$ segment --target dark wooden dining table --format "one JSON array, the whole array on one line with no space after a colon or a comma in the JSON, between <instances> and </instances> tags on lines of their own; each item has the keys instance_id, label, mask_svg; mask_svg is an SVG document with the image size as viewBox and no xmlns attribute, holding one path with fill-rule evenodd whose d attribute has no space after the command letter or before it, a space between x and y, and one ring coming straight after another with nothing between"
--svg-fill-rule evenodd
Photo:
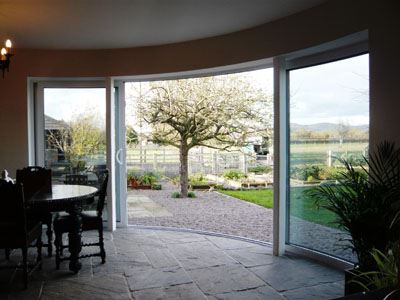
<instances>
[{"instance_id":1,"label":"dark wooden dining table","mask_svg":"<svg viewBox=\"0 0 400 300\"><path fill-rule=\"evenodd\" d=\"M81 240L82 226L81 211L83 205L92 203L94 201L94 197L98 191L96 187L81 185L75 185L55 184L51 186L51 191L40 191L27 201L29 208L35 211L42 212L46 211L53 212L60 212L64 211L70 214L71 220L71 226L69 234L68 233L70 258L69 269L75 273L76 273L80 270L81 266L79 259L81 248Z\"/></svg>"}]
</instances>

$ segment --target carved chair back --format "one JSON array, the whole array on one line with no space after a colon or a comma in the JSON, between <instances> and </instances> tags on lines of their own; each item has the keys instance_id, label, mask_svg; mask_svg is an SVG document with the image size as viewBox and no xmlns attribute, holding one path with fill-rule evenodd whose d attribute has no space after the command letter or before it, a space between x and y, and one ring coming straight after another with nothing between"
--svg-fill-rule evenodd
<instances>
[{"instance_id":1,"label":"carved chair back","mask_svg":"<svg viewBox=\"0 0 400 300\"><path fill-rule=\"evenodd\" d=\"M109 175L109 171L107 170L106 169L103 175L102 181L98 195L99 195L98 199L97 208L97 215L100 217L102 217L102 215L105 203L105 199L107 194L107 188Z\"/></svg>"},{"instance_id":2,"label":"carved chair back","mask_svg":"<svg viewBox=\"0 0 400 300\"><path fill-rule=\"evenodd\" d=\"M28 199L34 195L37 192L41 190L45 192L51 192L51 183L52 177L50 169L46 169L42 167L36 166L30 166L19 170L17 170L16 176L16 182L22 184L23 186L25 198Z\"/></svg>"},{"instance_id":3,"label":"carved chair back","mask_svg":"<svg viewBox=\"0 0 400 300\"><path fill-rule=\"evenodd\" d=\"M0 248L12 247L15 243L22 242L26 239L27 232L26 225L26 219L24 197L23 188L21 184L15 184L4 180L0 180Z\"/></svg>"}]
</instances>

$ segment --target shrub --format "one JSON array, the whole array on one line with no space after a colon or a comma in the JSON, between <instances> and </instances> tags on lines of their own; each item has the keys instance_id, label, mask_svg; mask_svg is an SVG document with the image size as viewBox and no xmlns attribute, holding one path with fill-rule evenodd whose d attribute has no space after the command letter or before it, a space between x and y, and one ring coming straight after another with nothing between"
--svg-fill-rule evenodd
<instances>
[{"instance_id":1,"label":"shrub","mask_svg":"<svg viewBox=\"0 0 400 300\"><path fill-rule=\"evenodd\" d=\"M307 178L307 182L312 182L316 180L313 176L308 176Z\"/></svg>"},{"instance_id":2,"label":"shrub","mask_svg":"<svg viewBox=\"0 0 400 300\"><path fill-rule=\"evenodd\" d=\"M204 175L203 173L197 173L190 176L189 177L189 183L192 185L199 185L203 184L208 183L208 181Z\"/></svg>"},{"instance_id":3,"label":"shrub","mask_svg":"<svg viewBox=\"0 0 400 300\"><path fill-rule=\"evenodd\" d=\"M178 192L173 192L171 196L173 198L181 198L181 194Z\"/></svg>"},{"instance_id":4,"label":"shrub","mask_svg":"<svg viewBox=\"0 0 400 300\"><path fill-rule=\"evenodd\" d=\"M151 172L146 172L141 176L139 177L139 181L143 184L147 185L151 185L155 183L157 181L157 177L155 173L150 171Z\"/></svg>"},{"instance_id":5,"label":"shrub","mask_svg":"<svg viewBox=\"0 0 400 300\"><path fill-rule=\"evenodd\" d=\"M251 172L257 174L266 174L271 172L272 171L272 167L271 166L259 165L257 166L248 168L248 172Z\"/></svg>"},{"instance_id":6,"label":"shrub","mask_svg":"<svg viewBox=\"0 0 400 300\"><path fill-rule=\"evenodd\" d=\"M237 180L246 177L246 174L238 170L228 170L223 173L223 177L227 179Z\"/></svg>"},{"instance_id":7,"label":"shrub","mask_svg":"<svg viewBox=\"0 0 400 300\"><path fill-rule=\"evenodd\" d=\"M181 194L179 193L181 192L173 192L171 196L173 198L182 198ZM196 196L194 192L188 192L188 198L196 198Z\"/></svg>"},{"instance_id":8,"label":"shrub","mask_svg":"<svg viewBox=\"0 0 400 300\"><path fill-rule=\"evenodd\" d=\"M290 177L296 179L304 181L307 181L310 176L314 178L315 179L321 179L320 176L320 172L321 172L323 168L317 165L305 165L301 166L296 166L290 169Z\"/></svg>"},{"instance_id":9,"label":"shrub","mask_svg":"<svg viewBox=\"0 0 400 300\"><path fill-rule=\"evenodd\" d=\"M152 184L151 189L154 190L161 190L162 188L161 184Z\"/></svg>"}]
</instances>

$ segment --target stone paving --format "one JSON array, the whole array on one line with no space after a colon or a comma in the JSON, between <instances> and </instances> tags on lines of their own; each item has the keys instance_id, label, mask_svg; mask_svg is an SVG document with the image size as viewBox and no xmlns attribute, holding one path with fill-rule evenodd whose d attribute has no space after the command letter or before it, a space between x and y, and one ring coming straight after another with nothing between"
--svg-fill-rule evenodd
<instances>
[{"instance_id":1,"label":"stone paving","mask_svg":"<svg viewBox=\"0 0 400 300\"><path fill-rule=\"evenodd\" d=\"M67 261L63 263L60 270L55 270L55 259L45 257L42 270L34 272L27 290L22 290L21 275L18 271L9 286L8 283L14 272L4 270L0 271L0 299L114 299L213 299L273 299L331 299L343 295L343 273L301 258L287 256L281 257L271 256L271 247L231 239L185 232L128 228L106 233L106 243L107 261L103 266L98 258L90 258L82 259L83 268L76 276L68 271ZM14 251L10 259L15 262L20 259L19 251ZM0 252L0 264L5 264L4 251ZM93 238L93 232L85 235L85 239Z\"/></svg>"}]
</instances>

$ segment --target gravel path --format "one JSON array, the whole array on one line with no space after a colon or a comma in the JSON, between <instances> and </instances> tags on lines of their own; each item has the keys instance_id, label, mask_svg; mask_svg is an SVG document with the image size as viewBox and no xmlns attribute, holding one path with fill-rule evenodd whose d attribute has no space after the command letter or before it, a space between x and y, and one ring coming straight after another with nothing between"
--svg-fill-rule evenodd
<instances>
[{"instance_id":1,"label":"gravel path","mask_svg":"<svg viewBox=\"0 0 400 300\"><path fill-rule=\"evenodd\" d=\"M272 242L272 210L228 196L216 192L202 191L195 191L197 198L170 198L173 191L179 191L177 187L169 183L162 183L163 190L158 191L154 190L135 190L129 191L129 195L134 194L147 196L156 203L174 215L170 217L152 217L130 218L128 223L138 225L163 226L209 231L239 236L268 242Z\"/></svg>"},{"instance_id":2,"label":"gravel path","mask_svg":"<svg viewBox=\"0 0 400 300\"><path fill-rule=\"evenodd\" d=\"M272 242L272 226L273 210L269 209L247 202L217 192L201 191L195 191L197 198L170 198L173 192L178 191L178 187L166 182L162 184L163 190L129 190L129 195L147 196L160 208L167 211L169 216L154 217L129 217L129 224L152 226L163 226L208 231L244 237L267 242ZM342 240L349 237L339 230L303 220L292 216L289 230L291 243L326 253L352 261L357 261L350 249L343 248L350 243Z\"/></svg>"},{"instance_id":3,"label":"gravel path","mask_svg":"<svg viewBox=\"0 0 400 300\"><path fill-rule=\"evenodd\" d=\"M356 262L357 260L355 255L349 247L351 243L347 240L351 237L342 231L332 228L300 219L291 215L291 223L289 233L291 243L329 254L337 257L344 258L349 261Z\"/></svg>"}]
</instances>

